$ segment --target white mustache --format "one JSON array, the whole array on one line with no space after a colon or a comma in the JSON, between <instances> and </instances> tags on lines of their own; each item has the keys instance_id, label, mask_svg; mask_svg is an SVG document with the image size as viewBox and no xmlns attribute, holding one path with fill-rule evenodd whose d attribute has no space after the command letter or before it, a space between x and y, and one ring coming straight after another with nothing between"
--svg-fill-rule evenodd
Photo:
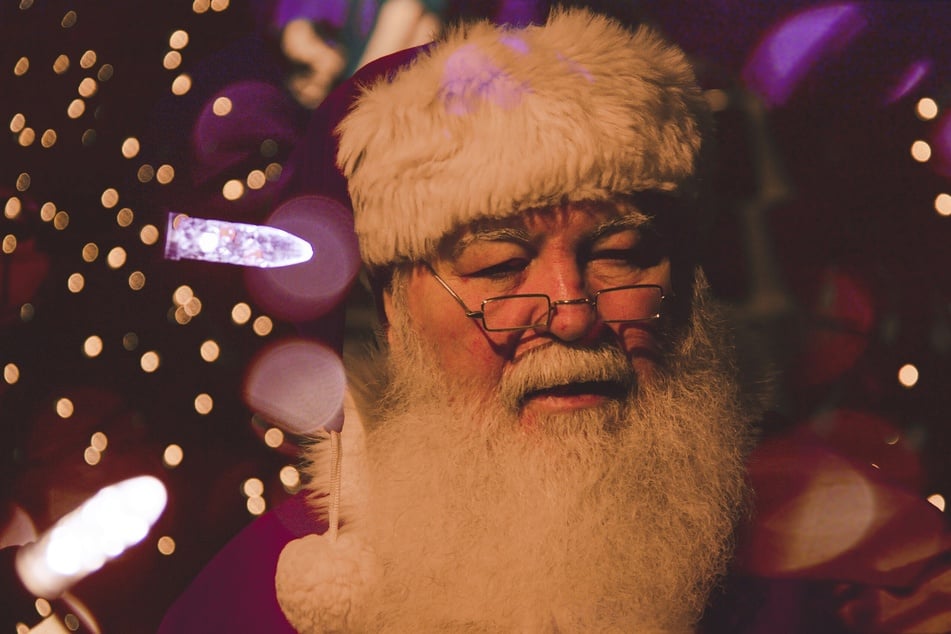
<instances>
[{"instance_id":1,"label":"white mustache","mask_svg":"<svg viewBox=\"0 0 951 634\"><path fill-rule=\"evenodd\" d=\"M627 391L634 387L636 378L632 367L624 352L614 345L605 344L597 348L575 348L557 344L550 344L544 347L528 352L503 374L498 389L501 402L513 411L517 411L526 395L536 391L571 384L596 382L617 384Z\"/></svg>"}]
</instances>

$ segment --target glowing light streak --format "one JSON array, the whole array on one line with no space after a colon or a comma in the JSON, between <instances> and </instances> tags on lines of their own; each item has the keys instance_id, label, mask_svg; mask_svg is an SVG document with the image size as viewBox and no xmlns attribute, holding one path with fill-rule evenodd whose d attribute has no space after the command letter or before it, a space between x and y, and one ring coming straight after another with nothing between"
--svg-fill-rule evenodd
<instances>
[{"instance_id":1,"label":"glowing light streak","mask_svg":"<svg viewBox=\"0 0 951 634\"><path fill-rule=\"evenodd\" d=\"M265 226L189 217L184 215L169 214L165 250L165 257L171 260L188 259L261 268L269 268L287 266L308 261L313 255L313 249L308 242L284 230Z\"/></svg>"},{"instance_id":2,"label":"glowing light streak","mask_svg":"<svg viewBox=\"0 0 951 634\"><path fill-rule=\"evenodd\" d=\"M104 488L78 508L61 519L35 542L26 545L17 552L15 566L18 574L25 587L38 597L56 598L77 582L143 539L164 510L167 502L167 493L164 485L155 477L141 475Z\"/></svg>"}]
</instances>

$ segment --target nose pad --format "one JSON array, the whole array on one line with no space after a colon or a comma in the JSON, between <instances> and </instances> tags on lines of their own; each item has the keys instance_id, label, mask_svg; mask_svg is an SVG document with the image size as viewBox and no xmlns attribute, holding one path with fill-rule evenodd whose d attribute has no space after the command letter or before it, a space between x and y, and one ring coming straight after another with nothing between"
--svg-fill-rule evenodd
<instances>
[{"instance_id":1,"label":"nose pad","mask_svg":"<svg viewBox=\"0 0 951 634\"><path fill-rule=\"evenodd\" d=\"M583 339L591 333L597 320L595 311L591 300L587 298L572 299L552 301L552 312L548 332L559 339L565 341L575 341Z\"/></svg>"}]
</instances>

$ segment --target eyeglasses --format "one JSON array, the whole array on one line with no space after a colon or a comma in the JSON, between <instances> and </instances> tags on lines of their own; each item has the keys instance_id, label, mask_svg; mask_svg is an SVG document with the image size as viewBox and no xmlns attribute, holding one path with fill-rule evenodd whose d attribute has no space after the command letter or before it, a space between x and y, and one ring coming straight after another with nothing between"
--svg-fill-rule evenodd
<instances>
[{"instance_id":1,"label":"eyeglasses","mask_svg":"<svg viewBox=\"0 0 951 634\"><path fill-rule=\"evenodd\" d=\"M661 304L667 296L661 285L630 285L599 290L591 297L573 299L553 300L546 294L522 294L491 297L481 301L481 310L472 311L457 293L438 275L430 264L424 263L436 280L462 307L467 317L481 320L484 329L491 332L514 331L550 327L552 316L559 305L589 305L604 323L617 323L655 320L661 318Z\"/></svg>"}]
</instances>

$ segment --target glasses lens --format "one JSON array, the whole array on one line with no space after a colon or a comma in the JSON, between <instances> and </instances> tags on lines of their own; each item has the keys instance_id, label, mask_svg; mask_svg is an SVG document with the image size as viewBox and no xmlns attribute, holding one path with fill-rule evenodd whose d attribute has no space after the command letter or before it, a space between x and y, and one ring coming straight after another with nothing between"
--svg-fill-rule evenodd
<instances>
[{"instance_id":1,"label":"glasses lens","mask_svg":"<svg viewBox=\"0 0 951 634\"><path fill-rule=\"evenodd\" d=\"M639 286L637 287L623 287L601 291L597 297L597 308L602 320L606 322L636 321L640 320L655 319L660 316L661 303L663 298L662 289L657 286Z\"/></svg>"},{"instance_id":2,"label":"glasses lens","mask_svg":"<svg viewBox=\"0 0 951 634\"><path fill-rule=\"evenodd\" d=\"M547 325L550 306L548 297L544 295L519 295L487 299L483 302L482 307L484 324L487 330L505 330L538 327Z\"/></svg>"}]
</instances>

